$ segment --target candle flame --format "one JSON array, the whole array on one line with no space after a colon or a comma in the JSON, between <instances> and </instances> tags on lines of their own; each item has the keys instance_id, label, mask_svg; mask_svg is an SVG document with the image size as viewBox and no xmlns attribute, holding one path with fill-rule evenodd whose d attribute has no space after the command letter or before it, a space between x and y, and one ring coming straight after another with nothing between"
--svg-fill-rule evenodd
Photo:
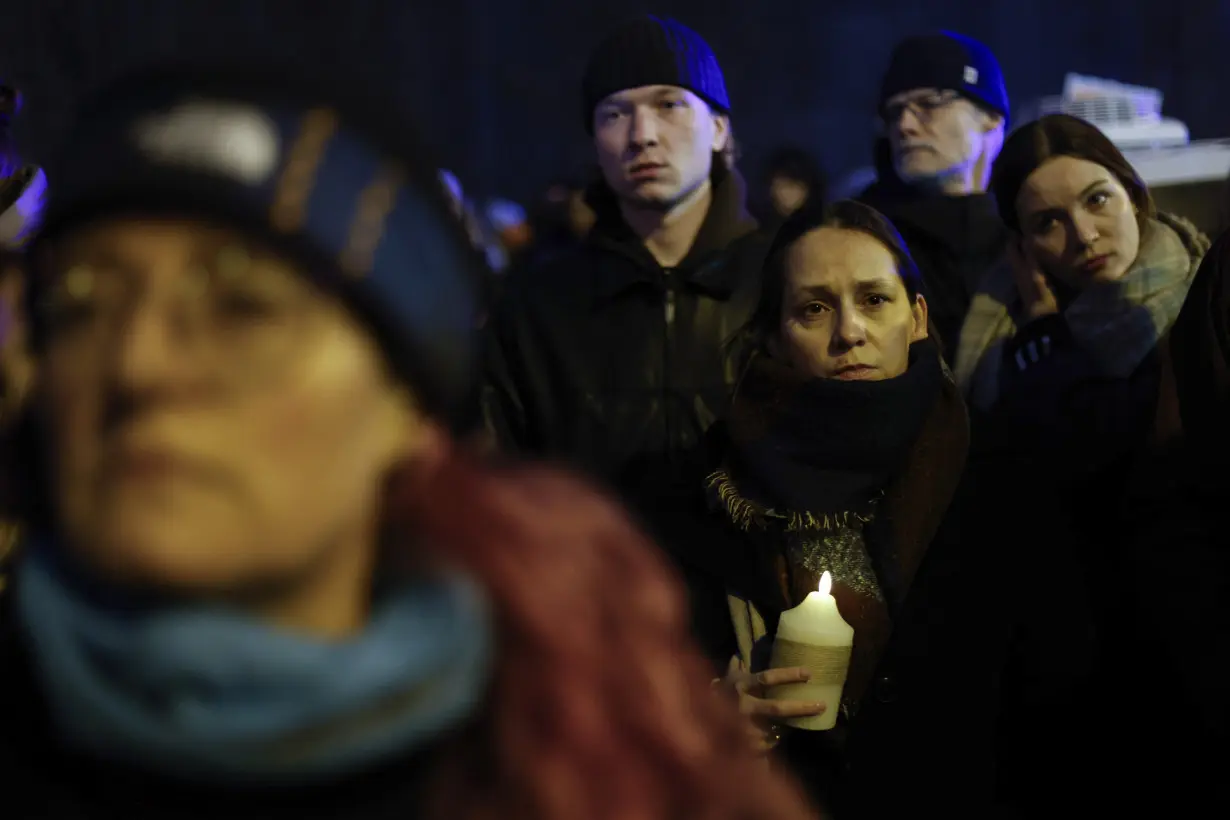
<instances>
[{"instance_id":1,"label":"candle flame","mask_svg":"<svg viewBox=\"0 0 1230 820\"><path fill-rule=\"evenodd\" d=\"M831 594L832 584L832 577L829 571L825 571L822 575L818 587L819 593L823 596L827 596Z\"/></svg>"}]
</instances>

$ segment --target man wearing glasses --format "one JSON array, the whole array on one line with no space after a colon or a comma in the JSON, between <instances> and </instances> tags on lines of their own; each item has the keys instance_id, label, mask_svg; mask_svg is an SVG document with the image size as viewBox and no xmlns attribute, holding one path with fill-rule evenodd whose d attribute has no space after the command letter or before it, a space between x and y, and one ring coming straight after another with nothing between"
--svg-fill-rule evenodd
<instances>
[{"instance_id":1,"label":"man wearing glasses","mask_svg":"<svg viewBox=\"0 0 1230 820\"><path fill-rule=\"evenodd\" d=\"M984 44L958 34L943 32L906 38L894 48L881 88L879 109L884 134L876 147L878 180L859 197L889 217L903 235L922 272L932 319L947 355L955 352L961 324L980 278L1003 254L1008 236L987 189L994 160L1002 148L1010 105L998 61Z\"/></svg>"}]
</instances>

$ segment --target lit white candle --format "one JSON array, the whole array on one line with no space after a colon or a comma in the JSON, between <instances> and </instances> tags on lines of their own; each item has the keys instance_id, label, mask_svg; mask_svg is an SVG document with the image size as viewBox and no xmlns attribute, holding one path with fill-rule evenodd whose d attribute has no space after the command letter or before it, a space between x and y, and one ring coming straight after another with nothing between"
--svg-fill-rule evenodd
<instances>
[{"instance_id":1,"label":"lit white candle","mask_svg":"<svg viewBox=\"0 0 1230 820\"><path fill-rule=\"evenodd\" d=\"M827 704L825 712L818 716L787 719L786 724L796 728L811 730L825 730L834 728L840 709L841 697L848 669L855 631L841 616L835 598L831 595L832 577L827 570L821 577L818 590L809 594L800 605L781 614L772 651L771 668L806 667L812 676L808 682L774 687L769 697L776 700L794 700Z\"/></svg>"}]
</instances>

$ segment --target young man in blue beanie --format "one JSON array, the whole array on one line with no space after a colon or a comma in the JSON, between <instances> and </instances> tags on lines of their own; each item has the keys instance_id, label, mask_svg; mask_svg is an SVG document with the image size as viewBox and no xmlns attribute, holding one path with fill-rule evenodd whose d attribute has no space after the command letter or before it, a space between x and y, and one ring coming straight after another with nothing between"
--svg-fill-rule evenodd
<instances>
[{"instance_id":1,"label":"young man in blue beanie","mask_svg":"<svg viewBox=\"0 0 1230 820\"><path fill-rule=\"evenodd\" d=\"M582 248L509 280L491 322L484 403L488 424L502 447L565 460L614 487L643 512L668 502L675 488L696 489L683 476L706 431L728 402L741 350L731 342L754 310L766 244L746 210L744 185L734 168L729 96L715 54L698 34L674 20L642 15L611 32L592 53L582 83L582 121L592 137L602 178L587 192L597 220Z\"/></svg>"},{"instance_id":2,"label":"young man in blue beanie","mask_svg":"<svg viewBox=\"0 0 1230 820\"><path fill-rule=\"evenodd\" d=\"M1001 69L988 47L960 34L942 32L906 38L895 47L881 86L879 112L885 131L875 150L879 180L858 198L887 215L902 233L923 274L932 319L947 355L954 354L961 325L979 279L1003 254L1008 236L987 190L992 166L1002 146L1009 117L1009 102Z\"/></svg>"}]
</instances>

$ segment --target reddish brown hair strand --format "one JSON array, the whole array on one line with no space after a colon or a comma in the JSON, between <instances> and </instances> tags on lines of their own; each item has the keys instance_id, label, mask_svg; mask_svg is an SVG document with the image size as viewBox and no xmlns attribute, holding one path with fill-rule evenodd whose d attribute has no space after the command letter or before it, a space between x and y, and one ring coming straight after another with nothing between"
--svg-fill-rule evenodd
<instances>
[{"instance_id":1,"label":"reddish brown hair strand","mask_svg":"<svg viewBox=\"0 0 1230 820\"><path fill-rule=\"evenodd\" d=\"M563 474L537 467L489 466L464 455L453 455L429 481L395 491L401 526L440 550L440 556L470 573L489 591L497 619L500 653L484 718L445 755L434 783L433 817L527 820L706 820L815 818L794 786L776 775L747 748L742 718L732 704L711 687L706 663L690 641L682 589L663 559L614 503Z\"/></svg>"}]
</instances>

